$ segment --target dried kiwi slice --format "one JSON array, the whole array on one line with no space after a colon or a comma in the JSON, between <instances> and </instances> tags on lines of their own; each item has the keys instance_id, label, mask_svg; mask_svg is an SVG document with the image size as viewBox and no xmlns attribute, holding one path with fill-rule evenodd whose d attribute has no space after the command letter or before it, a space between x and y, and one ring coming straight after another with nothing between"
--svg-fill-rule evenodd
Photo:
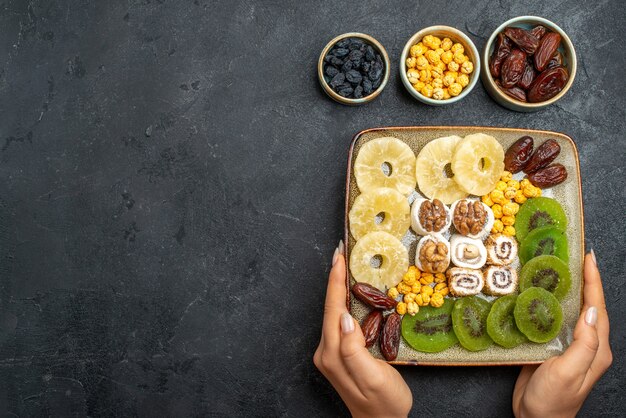
<instances>
[{"instance_id":1,"label":"dried kiwi slice","mask_svg":"<svg viewBox=\"0 0 626 418\"><path fill-rule=\"evenodd\" d=\"M571 286L571 275L567 264L558 257L549 255L543 255L531 259L522 268L520 276L520 289L522 292L531 287L540 287L552 292L558 300L562 300L568 292Z\"/></svg>"},{"instance_id":2,"label":"dried kiwi slice","mask_svg":"<svg viewBox=\"0 0 626 418\"><path fill-rule=\"evenodd\" d=\"M453 330L451 314L455 302L450 299L445 299L444 304L438 308L427 306L421 307L418 313L414 316L408 315L404 315L402 322L402 336L411 347L418 351L435 353L442 351L456 344L458 340Z\"/></svg>"},{"instance_id":3,"label":"dried kiwi slice","mask_svg":"<svg viewBox=\"0 0 626 418\"><path fill-rule=\"evenodd\" d=\"M465 297L456 301L452 314L452 320L454 332L458 338L461 345L468 350L473 351L480 351L485 349L492 345L493 341L487 332L487 318L491 308L491 304L487 301L481 298L474 296L469 297Z\"/></svg>"},{"instance_id":4,"label":"dried kiwi slice","mask_svg":"<svg viewBox=\"0 0 626 418\"><path fill-rule=\"evenodd\" d=\"M516 324L519 330L527 336L529 340L539 343L545 343L550 341L556 337L560 332L563 321L563 314L559 302L553 294L542 288L536 287L531 287L523 292L518 296L514 310L514 315Z\"/></svg>"},{"instance_id":5,"label":"dried kiwi slice","mask_svg":"<svg viewBox=\"0 0 626 418\"><path fill-rule=\"evenodd\" d=\"M517 295L506 295L496 300L493 304L487 318L487 332L495 343L505 348L513 348L529 340L517 327L514 316L514 310L516 303Z\"/></svg>"},{"instance_id":6,"label":"dried kiwi slice","mask_svg":"<svg viewBox=\"0 0 626 418\"><path fill-rule=\"evenodd\" d=\"M546 227L536 229L530 232L520 245L519 257L522 264L526 263L532 258L543 255L554 255L566 262L569 260L568 251L568 242L564 231L554 228Z\"/></svg>"},{"instance_id":7,"label":"dried kiwi slice","mask_svg":"<svg viewBox=\"0 0 626 418\"><path fill-rule=\"evenodd\" d=\"M544 197L539 197L528 199L521 207L516 217L515 225L517 238L521 243L530 232L536 229L544 227L553 227L565 231L567 224L567 217L562 207L555 199Z\"/></svg>"}]
</instances>

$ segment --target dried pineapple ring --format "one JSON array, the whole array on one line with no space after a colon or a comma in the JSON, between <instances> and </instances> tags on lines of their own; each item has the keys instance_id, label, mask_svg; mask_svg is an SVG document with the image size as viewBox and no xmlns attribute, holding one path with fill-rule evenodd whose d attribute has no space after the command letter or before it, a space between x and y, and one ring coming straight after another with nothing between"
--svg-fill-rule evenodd
<instances>
[{"instance_id":1,"label":"dried pineapple ring","mask_svg":"<svg viewBox=\"0 0 626 418\"><path fill-rule=\"evenodd\" d=\"M455 136L449 136L435 139L431 141L422 148L417 158L416 167L416 175L420 191L430 199L439 199L445 204L450 204L459 199L467 197L467 193L459 187L454 178L449 178L446 173L446 166L451 162L457 143L461 141L461 137Z\"/></svg>"},{"instance_id":2,"label":"dried pineapple ring","mask_svg":"<svg viewBox=\"0 0 626 418\"><path fill-rule=\"evenodd\" d=\"M398 239L387 233L382 231L377 231L368 234L358 240L351 252L350 257L350 271L352 275L357 282L365 282L375 287L384 292L389 288L394 287L402 278L409 266L409 260L408 251ZM382 261L379 267L372 267L372 259L378 255Z\"/></svg>"},{"instance_id":3,"label":"dried pineapple ring","mask_svg":"<svg viewBox=\"0 0 626 418\"><path fill-rule=\"evenodd\" d=\"M498 181L504 170L504 151L501 145L494 137L480 133L468 135L461 141L457 144L452 161L452 170L455 174L455 180L462 189L468 193L479 196L487 194L494 189Z\"/></svg>"},{"instance_id":4,"label":"dried pineapple ring","mask_svg":"<svg viewBox=\"0 0 626 418\"><path fill-rule=\"evenodd\" d=\"M407 196L413 192L416 184L415 173L415 155L409 146L400 140L392 137L385 137L372 140L362 145L354 162L354 172L358 187L362 193L381 187L390 187ZM382 170L385 163L390 169L388 175Z\"/></svg>"},{"instance_id":5,"label":"dried pineapple ring","mask_svg":"<svg viewBox=\"0 0 626 418\"><path fill-rule=\"evenodd\" d=\"M349 213L350 231L356 240L358 240L370 232L377 231L382 231L387 232L400 240L408 230L411 222L410 213L410 208L406 197L394 189L388 188L378 188L365 193L360 194L355 200ZM383 213L385 218L379 223L376 222L376 218L379 213Z\"/></svg>"}]
</instances>

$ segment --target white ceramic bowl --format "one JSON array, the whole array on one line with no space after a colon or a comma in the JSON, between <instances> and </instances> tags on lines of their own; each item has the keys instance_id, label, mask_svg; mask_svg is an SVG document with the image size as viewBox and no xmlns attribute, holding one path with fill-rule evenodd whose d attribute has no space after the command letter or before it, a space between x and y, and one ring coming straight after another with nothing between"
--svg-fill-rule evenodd
<instances>
[{"instance_id":1,"label":"white ceramic bowl","mask_svg":"<svg viewBox=\"0 0 626 418\"><path fill-rule=\"evenodd\" d=\"M451 104L459 101L469 94L476 84L479 77L481 66L480 57L476 47L469 37L459 30L452 27L439 25L425 28L414 34L405 45L400 58L400 76L404 85L409 93L418 100L426 104L436 106L441 106ZM411 47L421 41L427 35L432 35L441 38L449 37L454 43L460 43L464 46L465 53L474 65L474 69L469 78L469 83L458 96L443 100L438 100L426 97L417 91L409 81L406 72L406 60L409 55L409 51Z\"/></svg>"},{"instance_id":2,"label":"white ceramic bowl","mask_svg":"<svg viewBox=\"0 0 626 418\"><path fill-rule=\"evenodd\" d=\"M530 112L539 110L548 106L559 100L565 95L572 85L576 75L577 63L576 55L574 47L570 39L567 35L558 25L544 18L533 16L520 16L509 20L500 25L492 34L488 40L483 51L482 58L482 62L481 79L486 90L495 101L501 105L512 110L522 112ZM523 102L515 99L502 92L496 85L494 80L489 71L489 60L493 50L493 45L498 34L504 30L508 26L530 29L537 25L543 25L549 30L560 34L561 38L561 44L558 50L562 55L564 60L564 67L569 71L569 78L563 90L549 100L543 102L533 103Z\"/></svg>"}]
</instances>

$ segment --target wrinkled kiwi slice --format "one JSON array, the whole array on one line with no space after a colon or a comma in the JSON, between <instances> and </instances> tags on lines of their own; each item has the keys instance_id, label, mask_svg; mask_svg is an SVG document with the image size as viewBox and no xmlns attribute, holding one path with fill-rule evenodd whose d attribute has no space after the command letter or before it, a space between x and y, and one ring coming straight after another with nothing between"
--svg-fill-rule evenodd
<instances>
[{"instance_id":1,"label":"wrinkled kiwi slice","mask_svg":"<svg viewBox=\"0 0 626 418\"><path fill-rule=\"evenodd\" d=\"M526 263L532 258L543 255L554 255L566 262L569 260L568 251L568 244L565 232L556 228L547 227L536 229L530 232L521 243L519 253L519 257L522 264Z\"/></svg>"},{"instance_id":2,"label":"wrinkled kiwi slice","mask_svg":"<svg viewBox=\"0 0 626 418\"><path fill-rule=\"evenodd\" d=\"M522 268L520 276L520 290L523 291L531 287L540 287L552 292L558 300L562 300L568 292L571 286L571 275L567 264L558 257L549 255L543 255L531 259Z\"/></svg>"},{"instance_id":3,"label":"wrinkled kiwi slice","mask_svg":"<svg viewBox=\"0 0 626 418\"><path fill-rule=\"evenodd\" d=\"M480 351L485 349L492 345L493 341L487 332L486 325L488 315L492 305L487 301L481 298L474 296L469 297L465 297L456 301L452 314L453 329L461 345L468 350L473 351Z\"/></svg>"},{"instance_id":4,"label":"wrinkled kiwi slice","mask_svg":"<svg viewBox=\"0 0 626 418\"><path fill-rule=\"evenodd\" d=\"M561 205L554 199L543 197L528 199L521 207L516 217L515 227L518 240L523 241L530 232L536 229L544 227L553 227L565 231L567 224L567 220L566 215Z\"/></svg>"},{"instance_id":5,"label":"wrinkled kiwi slice","mask_svg":"<svg viewBox=\"0 0 626 418\"><path fill-rule=\"evenodd\" d=\"M419 312L414 316L408 315L404 315L402 322L402 336L411 347L418 351L425 352L440 352L456 344L458 340L453 330L451 316L451 312L455 303L452 299L445 299L444 303L440 308L436 308L429 306L420 307Z\"/></svg>"},{"instance_id":6,"label":"wrinkled kiwi slice","mask_svg":"<svg viewBox=\"0 0 626 418\"><path fill-rule=\"evenodd\" d=\"M530 287L518 296L514 310L514 315L516 324L519 330L528 337L529 340L539 343L545 343L550 341L556 337L559 333L563 322L563 313L559 302L553 294L542 288L538 287Z\"/></svg>"},{"instance_id":7,"label":"wrinkled kiwi slice","mask_svg":"<svg viewBox=\"0 0 626 418\"><path fill-rule=\"evenodd\" d=\"M505 348L513 348L529 340L517 327L514 316L514 310L516 303L517 295L506 295L496 300L493 304L487 318L487 332L495 343Z\"/></svg>"}]
</instances>

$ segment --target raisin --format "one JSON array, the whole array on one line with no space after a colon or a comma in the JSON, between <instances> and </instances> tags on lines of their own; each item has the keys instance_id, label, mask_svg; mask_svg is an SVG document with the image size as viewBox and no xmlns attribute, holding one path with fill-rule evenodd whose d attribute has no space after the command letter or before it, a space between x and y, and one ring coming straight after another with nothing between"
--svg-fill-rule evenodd
<instances>
[{"instance_id":1,"label":"raisin","mask_svg":"<svg viewBox=\"0 0 626 418\"><path fill-rule=\"evenodd\" d=\"M346 80L353 84L359 84L362 80L362 76L358 71L354 70L349 70L351 71L346 72Z\"/></svg>"},{"instance_id":2,"label":"raisin","mask_svg":"<svg viewBox=\"0 0 626 418\"><path fill-rule=\"evenodd\" d=\"M354 90L353 97L355 98L359 98L363 97L363 87L360 85L358 85Z\"/></svg>"},{"instance_id":3,"label":"raisin","mask_svg":"<svg viewBox=\"0 0 626 418\"><path fill-rule=\"evenodd\" d=\"M350 42L351 41L347 38L339 41L335 44L336 47L341 48L347 48Z\"/></svg>"},{"instance_id":4,"label":"raisin","mask_svg":"<svg viewBox=\"0 0 626 418\"><path fill-rule=\"evenodd\" d=\"M400 341L400 333L401 319L400 315L394 312L387 317L382 331L380 337L380 348L382 353L386 360L391 361L396 359L398 353Z\"/></svg>"},{"instance_id":5,"label":"raisin","mask_svg":"<svg viewBox=\"0 0 626 418\"><path fill-rule=\"evenodd\" d=\"M369 72L371 64L368 62L363 62L360 68L362 71L362 72L366 73Z\"/></svg>"},{"instance_id":6,"label":"raisin","mask_svg":"<svg viewBox=\"0 0 626 418\"><path fill-rule=\"evenodd\" d=\"M378 88L382 83L382 78L379 77L378 79L374 81L372 86L374 90Z\"/></svg>"},{"instance_id":7,"label":"raisin","mask_svg":"<svg viewBox=\"0 0 626 418\"><path fill-rule=\"evenodd\" d=\"M499 78L502 63L506 57L510 54L511 50L511 41L503 33L497 34L497 36L493 51L490 59L489 66L490 71L491 75L495 78Z\"/></svg>"},{"instance_id":8,"label":"raisin","mask_svg":"<svg viewBox=\"0 0 626 418\"><path fill-rule=\"evenodd\" d=\"M375 52L371 45L370 47L369 44L366 49L365 55L365 59L368 61L371 61L375 59Z\"/></svg>"},{"instance_id":9,"label":"raisin","mask_svg":"<svg viewBox=\"0 0 626 418\"><path fill-rule=\"evenodd\" d=\"M370 80L374 82L380 79L383 71L383 66L381 62L377 61L372 64L369 73L368 71L368 76Z\"/></svg>"},{"instance_id":10,"label":"raisin","mask_svg":"<svg viewBox=\"0 0 626 418\"><path fill-rule=\"evenodd\" d=\"M525 70L526 55L523 50L513 49L502 64L500 77L503 88L510 88L519 82Z\"/></svg>"},{"instance_id":11,"label":"raisin","mask_svg":"<svg viewBox=\"0 0 626 418\"><path fill-rule=\"evenodd\" d=\"M529 136L523 136L509 147L505 154L504 160L505 170L509 171L512 173L517 173L524 169L524 168L530 159L532 155L534 144L533 138Z\"/></svg>"},{"instance_id":12,"label":"raisin","mask_svg":"<svg viewBox=\"0 0 626 418\"><path fill-rule=\"evenodd\" d=\"M565 86L569 77L567 70L563 66L559 66L544 71L537 76L530 87L527 96L529 102L540 102L545 101L557 95Z\"/></svg>"},{"instance_id":13,"label":"raisin","mask_svg":"<svg viewBox=\"0 0 626 418\"><path fill-rule=\"evenodd\" d=\"M342 73L337 73L332 79L330 83L329 83L332 88L335 88L341 84L344 83L345 79L345 75Z\"/></svg>"},{"instance_id":14,"label":"raisin","mask_svg":"<svg viewBox=\"0 0 626 418\"><path fill-rule=\"evenodd\" d=\"M528 177L532 184L542 189L552 187L556 185L561 183L567 179L567 171L565 167L561 164L557 163L529 174Z\"/></svg>"},{"instance_id":15,"label":"raisin","mask_svg":"<svg viewBox=\"0 0 626 418\"><path fill-rule=\"evenodd\" d=\"M345 62L341 68L342 72L346 73L347 72L353 69L353 65L352 61L349 61L349 60Z\"/></svg>"},{"instance_id":16,"label":"raisin","mask_svg":"<svg viewBox=\"0 0 626 418\"><path fill-rule=\"evenodd\" d=\"M558 48L560 44L561 40L561 36L557 33L550 32L545 35L542 39L534 55L534 60L535 68L539 71L543 71L554 55Z\"/></svg>"},{"instance_id":17,"label":"raisin","mask_svg":"<svg viewBox=\"0 0 626 418\"><path fill-rule=\"evenodd\" d=\"M339 73L339 69L338 71L337 68L329 65L325 67L325 74L331 77L333 77Z\"/></svg>"},{"instance_id":18,"label":"raisin","mask_svg":"<svg viewBox=\"0 0 626 418\"><path fill-rule=\"evenodd\" d=\"M350 96L353 92L354 91L352 87L350 86L346 87L345 87L338 89L337 93L342 96L345 97L346 97Z\"/></svg>"},{"instance_id":19,"label":"raisin","mask_svg":"<svg viewBox=\"0 0 626 418\"><path fill-rule=\"evenodd\" d=\"M363 56L363 53L359 50L353 50L349 53L348 58L348 59L352 61L356 61L360 60Z\"/></svg>"},{"instance_id":20,"label":"raisin","mask_svg":"<svg viewBox=\"0 0 626 418\"><path fill-rule=\"evenodd\" d=\"M363 92L367 95L369 95L373 90L373 86L371 80L367 79L369 78L364 78L363 81L362 85L363 87Z\"/></svg>"},{"instance_id":21,"label":"raisin","mask_svg":"<svg viewBox=\"0 0 626 418\"><path fill-rule=\"evenodd\" d=\"M539 44L539 40L529 32L523 29L519 28L512 27L508 27L504 29L504 34L510 39L522 50L531 56L535 51Z\"/></svg>"},{"instance_id":22,"label":"raisin","mask_svg":"<svg viewBox=\"0 0 626 418\"><path fill-rule=\"evenodd\" d=\"M340 58L334 57L334 55L330 61L331 64L338 67L343 65L344 61Z\"/></svg>"},{"instance_id":23,"label":"raisin","mask_svg":"<svg viewBox=\"0 0 626 418\"><path fill-rule=\"evenodd\" d=\"M332 51L332 52L334 56L339 57L345 57L347 54L348 56L349 50L346 48L337 48Z\"/></svg>"},{"instance_id":24,"label":"raisin","mask_svg":"<svg viewBox=\"0 0 626 418\"><path fill-rule=\"evenodd\" d=\"M354 50L359 50L364 43L361 39L355 38L350 38L350 42L348 47L351 51Z\"/></svg>"},{"instance_id":25,"label":"raisin","mask_svg":"<svg viewBox=\"0 0 626 418\"><path fill-rule=\"evenodd\" d=\"M527 175L549 165L560 153L560 145L553 139L548 139L535 150L526 166L525 165L524 171Z\"/></svg>"}]
</instances>

